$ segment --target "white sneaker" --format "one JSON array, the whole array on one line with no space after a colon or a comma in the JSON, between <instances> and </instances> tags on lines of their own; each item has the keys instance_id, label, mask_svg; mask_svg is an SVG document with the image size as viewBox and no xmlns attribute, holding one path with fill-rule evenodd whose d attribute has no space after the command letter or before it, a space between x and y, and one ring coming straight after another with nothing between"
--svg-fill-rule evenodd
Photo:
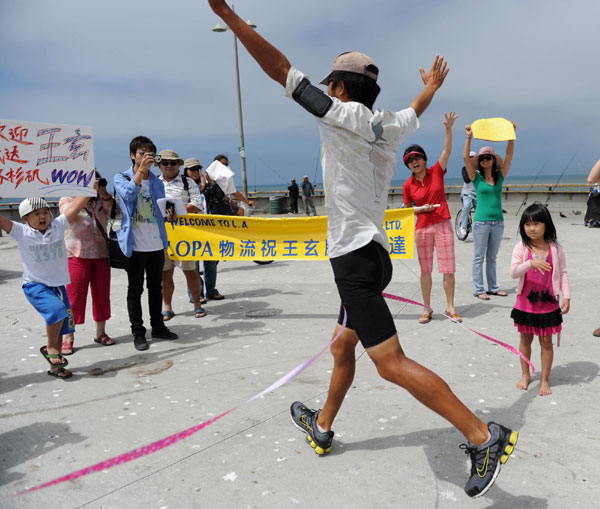
<instances>
[{"instance_id":1,"label":"white sneaker","mask_svg":"<svg viewBox=\"0 0 600 509\"><path fill-rule=\"evenodd\" d=\"M460 236L466 236L467 232L465 228L461 227L460 226L459 231Z\"/></svg>"}]
</instances>

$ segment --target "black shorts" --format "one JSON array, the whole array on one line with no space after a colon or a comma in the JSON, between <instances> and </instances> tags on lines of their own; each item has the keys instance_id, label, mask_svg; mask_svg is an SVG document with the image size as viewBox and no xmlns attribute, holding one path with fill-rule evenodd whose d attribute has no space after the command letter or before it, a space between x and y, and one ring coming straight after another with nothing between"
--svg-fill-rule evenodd
<instances>
[{"instance_id":1,"label":"black shorts","mask_svg":"<svg viewBox=\"0 0 600 509\"><path fill-rule=\"evenodd\" d=\"M392 315L382 294L392 277L392 266L389 254L379 243L372 241L365 246L347 254L330 260L341 301L338 323L342 324L345 307L347 314L347 320L346 327L356 332L364 348L372 347L386 340L395 334L396 330Z\"/></svg>"}]
</instances>

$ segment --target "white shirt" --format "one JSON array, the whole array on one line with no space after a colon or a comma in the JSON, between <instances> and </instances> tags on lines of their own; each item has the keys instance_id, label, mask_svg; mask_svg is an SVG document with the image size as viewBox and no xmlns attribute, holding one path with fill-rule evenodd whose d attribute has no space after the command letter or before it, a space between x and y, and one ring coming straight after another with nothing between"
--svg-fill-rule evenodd
<instances>
[{"instance_id":1,"label":"white shirt","mask_svg":"<svg viewBox=\"0 0 600 509\"><path fill-rule=\"evenodd\" d=\"M323 170L323 181L328 213L328 254L330 258L338 257L360 248L374 240L388 250L388 239L382 225L387 204L390 183L396 166L399 144L418 129L419 121L414 110L409 108L396 112L385 110L371 110L357 102L342 102L332 97L333 104L324 117L318 118L321 141L321 163ZM305 75L292 67L287 75L286 96L291 98L293 92Z\"/></svg>"},{"instance_id":2,"label":"white shirt","mask_svg":"<svg viewBox=\"0 0 600 509\"><path fill-rule=\"evenodd\" d=\"M186 177L188 185L188 192L185 189L181 174L179 175L169 182L165 181L162 175L158 176L162 181L164 186L166 198L180 198L185 206L190 203L201 210L203 209L202 200L203 196L200 191L199 187L192 178Z\"/></svg>"},{"instance_id":3,"label":"white shirt","mask_svg":"<svg viewBox=\"0 0 600 509\"><path fill-rule=\"evenodd\" d=\"M64 237L65 231L70 224L62 213L57 218L53 219L44 233L32 228L27 224L18 223L13 221L10 235L17 241L23 264L23 273L22 280L23 284L30 283L41 283L51 287L60 287L70 283L70 278L68 268L67 254Z\"/></svg>"}]
</instances>

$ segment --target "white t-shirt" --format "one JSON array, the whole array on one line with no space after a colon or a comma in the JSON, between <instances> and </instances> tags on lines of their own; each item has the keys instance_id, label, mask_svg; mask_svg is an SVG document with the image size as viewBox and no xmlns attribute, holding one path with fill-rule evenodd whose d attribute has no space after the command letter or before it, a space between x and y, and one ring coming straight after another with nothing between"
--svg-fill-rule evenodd
<instances>
[{"instance_id":1,"label":"white t-shirt","mask_svg":"<svg viewBox=\"0 0 600 509\"><path fill-rule=\"evenodd\" d=\"M53 219L44 233L32 228L27 224L18 223L13 221L10 235L17 241L23 264L23 273L22 280L23 284L30 283L41 283L51 287L57 287L66 285L70 283L70 278L68 268L67 254L64 237L69 224L65 216L62 214Z\"/></svg>"},{"instance_id":2,"label":"white t-shirt","mask_svg":"<svg viewBox=\"0 0 600 509\"><path fill-rule=\"evenodd\" d=\"M390 183L396 166L399 144L418 129L419 121L414 110L409 108L396 112L385 110L371 110L357 102L342 102L333 97L333 104L324 117L318 118L321 141L321 163L323 170L323 181L328 213L328 254L331 259L356 250L374 240L388 250L388 239L382 225L387 204ZM286 96L291 98L293 92L305 75L292 67L287 75Z\"/></svg>"},{"instance_id":3,"label":"white t-shirt","mask_svg":"<svg viewBox=\"0 0 600 509\"><path fill-rule=\"evenodd\" d=\"M157 217L160 211L155 209L153 203L148 180L142 180L137 201L136 209L132 217L131 226L134 240L133 247L133 251L146 252L158 251L164 249L160 234Z\"/></svg>"}]
</instances>

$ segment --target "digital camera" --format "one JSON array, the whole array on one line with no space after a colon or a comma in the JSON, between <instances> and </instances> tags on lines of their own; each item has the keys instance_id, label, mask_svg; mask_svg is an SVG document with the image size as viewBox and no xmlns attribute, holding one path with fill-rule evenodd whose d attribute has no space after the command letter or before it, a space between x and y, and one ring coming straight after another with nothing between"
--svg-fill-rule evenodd
<instances>
[{"instance_id":1,"label":"digital camera","mask_svg":"<svg viewBox=\"0 0 600 509\"><path fill-rule=\"evenodd\" d=\"M163 158L159 155L155 155L154 153L149 153L152 154L154 157L155 164L157 164L158 165L162 159ZM149 152L147 152L140 150L139 152L142 156Z\"/></svg>"}]
</instances>

